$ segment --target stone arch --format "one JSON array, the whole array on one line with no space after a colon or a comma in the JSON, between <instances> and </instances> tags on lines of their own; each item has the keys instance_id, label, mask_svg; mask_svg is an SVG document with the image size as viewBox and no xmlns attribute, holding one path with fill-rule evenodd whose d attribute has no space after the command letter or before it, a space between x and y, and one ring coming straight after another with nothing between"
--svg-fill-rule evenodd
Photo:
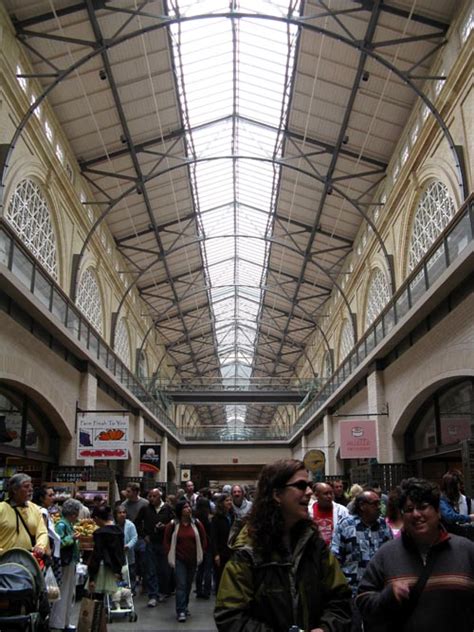
<instances>
[{"instance_id":1,"label":"stone arch","mask_svg":"<svg viewBox=\"0 0 474 632\"><path fill-rule=\"evenodd\" d=\"M176 469L174 463L168 460L167 465L167 483L170 484L176 484L177 481L176 476Z\"/></svg>"},{"instance_id":2,"label":"stone arch","mask_svg":"<svg viewBox=\"0 0 474 632\"><path fill-rule=\"evenodd\" d=\"M474 369L457 369L448 371L443 375L439 376L435 379L427 379L421 388L407 400L407 404L403 410L393 422L392 435L401 437L405 434L415 414L421 405L432 395L442 387L447 385L451 382L464 377L474 377Z\"/></svg>"},{"instance_id":3,"label":"stone arch","mask_svg":"<svg viewBox=\"0 0 474 632\"><path fill-rule=\"evenodd\" d=\"M73 420L75 415L75 408L68 406L64 403L64 394L60 389L56 389L45 372L35 371L28 375L23 377L16 372L14 367L6 367L0 373L0 382L17 390L30 398L47 417L59 437L63 439L73 439L72 428L67 425L65 419L69 419Z\"/></svg>"}]
</instances>

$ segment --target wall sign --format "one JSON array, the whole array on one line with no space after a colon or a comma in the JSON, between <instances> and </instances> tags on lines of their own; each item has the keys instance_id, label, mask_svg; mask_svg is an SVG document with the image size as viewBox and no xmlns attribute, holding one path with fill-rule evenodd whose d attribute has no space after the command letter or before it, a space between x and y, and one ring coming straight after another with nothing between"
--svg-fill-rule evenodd
<instances>
[{"instance_id":1,"label":"wall sign","mask_svg":"<svg viewBox=\"0 0 474 632\"><path fill-rule=\"evenodd\" d=\"M377 458L376 425L376 421L368 419L366 420L359 419L351 421L340 421L340 459L347 459L372 458Z\"/></svg>"},{"instance_id":2,"label":"wall sign","mask_svg":"<svg viewBox=\"0 0 474 632\"><path fill-rule=\"evenodd\" d=\"M77 413L77 459L91 459L124 460L129 458L129 416L97 412Z\"/></svg>"},{"instance_id":3,"label":"wall sign","mask_svg":"<svg viewBox=\"0 0 474 632\"><path fill-rule=\"evenodd\" d=\"M161 455L161 445L159 444L150 445L149 443L144 445L140 445L140 463L139 470L143 472L160 473Z\"/></svg>"}]
</instances>

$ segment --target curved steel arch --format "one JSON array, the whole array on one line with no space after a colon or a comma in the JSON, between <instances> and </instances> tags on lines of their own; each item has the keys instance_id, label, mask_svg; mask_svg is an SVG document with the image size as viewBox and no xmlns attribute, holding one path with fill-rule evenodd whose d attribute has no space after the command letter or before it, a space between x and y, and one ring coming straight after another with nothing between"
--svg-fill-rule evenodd
<instances>
[{"instance_id":1,"label":"curved steel arch","mask_svg":"<svg viewBox=\"0 0 474 632\"><path fill-rule=\"evenodd\" d=\"M453 155L463 200L466 198L468 187L467 178L457 152L454 140L438 110L422 90L418 88L408 75L373 51L372 46L366 46L363 41L352 40L344 36L313 24L308 24L304 18L294 18L270 15L235 12L226 12L183 17L169 18L165 16L159 16L162 21L158 24L150 25L120 36L113 40L105 40L101 45L92 42L93 50L63 71L59 72L57 77L30 106L18 125L2 164L2 168L0 192L0 202L1 204L5 177L11 155L22 132L35 109L61 81L92 59L108 50L135 38L172 25L205 19L236 19L265 20L290 24L328 37L366 54L373 59L391 71L412 89L428 107L445 135ZM34 37L34 33L27 33Z\"/></svg>"},{"instance_id":2,"label":"curved steel arch","mask_svg":"<svg viewBox=\"0 0 474 632\"><path fill-rule=\"evenodd\" d=\"M192 164L225 160L245 160L275 164L281 167L296 171L326 185L327 183L324 177L296 166L288 164L283 160L251 156L219 156L213 157L188 159L181 164L169 167L159 172L144 177L143 185L153 180L178 169L185 168ZM365 211L353 200L342 191L338 186L331 184L333 190L354 207L359 214L364 218L371 227L379 243L387 263L387 267L390 273L391 290L393 295L395 288L393 263L384 243L374 223ZM131 193L136 191L136 186L132 185L108 206L97 219L94 223L85 239L78 256L79 262L72 274L73 300L74 300L77 278L80 262L91 239L94 232L112 209L123 199ZM351 314L350 304L340 285L331 277L327 271L310 256L312 263L325 274L339 291ZM117 312L118 314L128 293L142 275L152 267L148 266L140 272L135 280L127 289L120 302ZM218 236L191 241L165 254L172 254L178 249L211 239L218 238ZM113 325L111 335L112 347L115 335L115 325ZM301 253L287 245L282 246L301 255ZM357 339L357 332L354 326L354 339ZM250 235L245 238L256 238Z\"/></svg>"},{"instance_id":3,"label":"curved steel arch","mask_svg":"<svg viewBox=\"0 0 474 632\"><path fill-rule=\"evenodd\" d=\"M147 266L137 274L135 278L126 289L120 300L119 304L115 313L116 315L115 321L112 326L111 337L111 345L114 349L115 330L118 316L129 293L136 285L140 278L145 274L150 271L153 266L163 258L159 255ZM312 262L332 283L339 291L348 309L349 313L352 313L348 299L339 283L333 279L327 270L317 262L312 259ZM165 254L174 254L178 251L204 241L209 241L224 238L221 236L217 235L202 239L198 238L192 241L179 245ZM273 241L265 237L259 237L246 235L244 239L252 239L262 241ZM301 256L302 252L288 245L283 245L283 247ZM234 234L228 238L235 238ZM81 252L81 257L85 254Z\"/></svg>"},{"instance_id":4,"label":"curved steel arch","mask_svg":"<svg viewBox=\"0 0 474 632\"><path fill-rule=\"evenodd\" d=\"M322 328L317 321L310 321L315 327L320 332L326 347L326 351L330 353L330 348L328 340L326 335ZM314 378L319 377L315 369L311 359L307 353L306 348L301 349L304 356L308 362L310 366ZM147 339L150 333L152 332L156 325L154 321L147 331L139 348L139 352L142 352ZM153 381L152 383L153 385L158 377L158 372L166 355L164 353L154 372ZM276 292L270 290L269 293L276 294ZM275 331L278 330L274 327Z\"/></svg>"},{"instance_id":5,"label":"curved steel arch","mask_svg":"<svg viewBox=\"0 0 474 632\"><path fill-rule=\"evenodd\" d=\"M138 36L175 24L202 19L219 19L226 18L276 21L294 25L300 28L315 32L336 40L365 54L392 72L419 96L431 112L446 138L453 155L463 199L466 197L467 185L466 175L461 164L454 141L442 117L432 102L416 85L407 74L396 68L393 64L374 52L372 47L361 41L356 41L313 24L307 24L303 18L293 18L259 14L240 13L232 11L223 13L209 14L187 17L165 18L158 24L153 24L120 36L114 40L108 40L100 45L94 44L94 49L67 69L58 73L58 77L50 84L29 108L16 129L1 166L2 170L0 193L0 202L3 203L4 184L10 158L18 140L34 110L58 84L76 70L96 56L101 54L108 49L119 45ZM392 295L395 286L392 282Z\"/></svg>"}]
</instances>

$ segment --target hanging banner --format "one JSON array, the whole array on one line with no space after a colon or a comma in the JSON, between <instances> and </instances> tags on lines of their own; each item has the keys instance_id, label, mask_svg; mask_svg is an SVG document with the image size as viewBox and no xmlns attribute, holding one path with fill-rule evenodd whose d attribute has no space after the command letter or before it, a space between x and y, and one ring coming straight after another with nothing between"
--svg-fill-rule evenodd
<instances>
[{"instance_id":1,"label":"hanging banner","mask_svg":"<svg viewBox=\"0 0 474 632\"><path fill-rule=\"evenodd\" d=\"M364 420L359 419L352 421L340 421L340 459L347 459L372 458L377 458L376 429L376 421L368 419Z\"/></svg>"},{"instance_id":2,"label":"hanging banner","mask_svg":"<svg viewBox=\"0 0 474 632\"><path fill-rule=\"evenodd\" d=\"M187 466L181 466L181 474L180 478L182 483L186 483L187 481L191 480L191 469Z\"/></svg>"},{"instance_id":3,"label":"hanging banner","mask_svg":"<svg viewBox=\"0 0 474 632\"><path fill-rule=\"evenodd\" d=\"M97 412L88 412L86 413L78 413L77 418L77 436L78 440L77 449L77 459L90 459L123 460L128 459L129 451L129 418L128 416Z\"/></svg>"},{"instance_id":4,"label":"hanging banner","mask_svg":"<svg viewBox=\"0 0 474 632\"><path fill-rule=\"evenodd\" d=\"M140 445L140 463L139 470L143 472L160 473L161 453L161 445L159 444L153 445L147 444L145 445Z\"/></svg>"}]
</instances>

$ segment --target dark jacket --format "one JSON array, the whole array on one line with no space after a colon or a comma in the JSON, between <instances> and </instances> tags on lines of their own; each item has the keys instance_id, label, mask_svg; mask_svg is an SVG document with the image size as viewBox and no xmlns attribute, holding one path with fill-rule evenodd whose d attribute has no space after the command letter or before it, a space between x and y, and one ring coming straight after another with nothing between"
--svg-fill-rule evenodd
<instances>
[{"instance_id":1,"label":"dark jacket","mask_svg":"<svg viewBox=\"0 0 474 632\"><path fill-rule=\"evenodd\" d=\"M412 586L416 583L424 567L423 560L413 541L402 530L402 536L383 545L370 562L360 583L356 602L367 624L364 628L370 632L374 630L386 632L446 632L450 630L457 632L471 632L474 628L474 543L464 538L448 534L443 530L440 540L429 549L427 559L434 558L434 564L424 589L411 612L406 610L410 605L406 599L401 604L396 601L392 588L392 582L402 578Z\"/></svg>"},{"instance_id":2,"label":"dark jacket","mask_svg":"<svg viewBox=\"0 0 474 632\"><path fill-rule=\"evenodd\" d=\"M211 539L213 551L213 557L219 554L221 566L223 566L230 558L231 554L231 550L228 545L229 535L234 519L233 514L230 514L230 522L224 514L217 514L212 518L211 529Z\"/></svg>"},{"instance_id":3,"label":"dark jacket","mask_svg":"<svg viewBox=\"0 0 474 632\"><path fill-rule=\"evenodd\" d=\"M103 560L105 566L111 569L115 574L120 575L125 562L124 541L124 534L122 529L117 525L106 525L98 529L93 533L94 543L94 548L89 561L88 566L89 577L90 581L94 581L99 570L100 564Z\"/></svg>"},{"instance_id":4,"label":"dark jacket","mask_svg":"<svg viewBox=\"0 0 474 632\"><path fill-rule=\"evenodd\" d=\"M351 592L337 562L315 530L308 525L299 539L291 557L284 559L277 553L273 554L271 562L263 562L255 552L247 528L243 528L232 547L232 557L224 569L216 601L215 619L219 632L287 632L293 624L307 632L319 626L327 632L346 632L350 629L351 611Z\"/></svg>"},{"instance_id":5,"label":"dark jacket","mask_svg":"<svg viewBox=\"0 0 474 632\"><path fill-rule=\"evenodd\" d=\"M165 502L162 505L158 512L152 504L142 508L139 512L135 521L135 524L139 537L149 536L151 542L157 544L162 544L163 540L165 525L169 523L175 516L174 512L171 506ZM157 523L162 523L163 527L156 527Z\"/></svg>"}]
</instances>

